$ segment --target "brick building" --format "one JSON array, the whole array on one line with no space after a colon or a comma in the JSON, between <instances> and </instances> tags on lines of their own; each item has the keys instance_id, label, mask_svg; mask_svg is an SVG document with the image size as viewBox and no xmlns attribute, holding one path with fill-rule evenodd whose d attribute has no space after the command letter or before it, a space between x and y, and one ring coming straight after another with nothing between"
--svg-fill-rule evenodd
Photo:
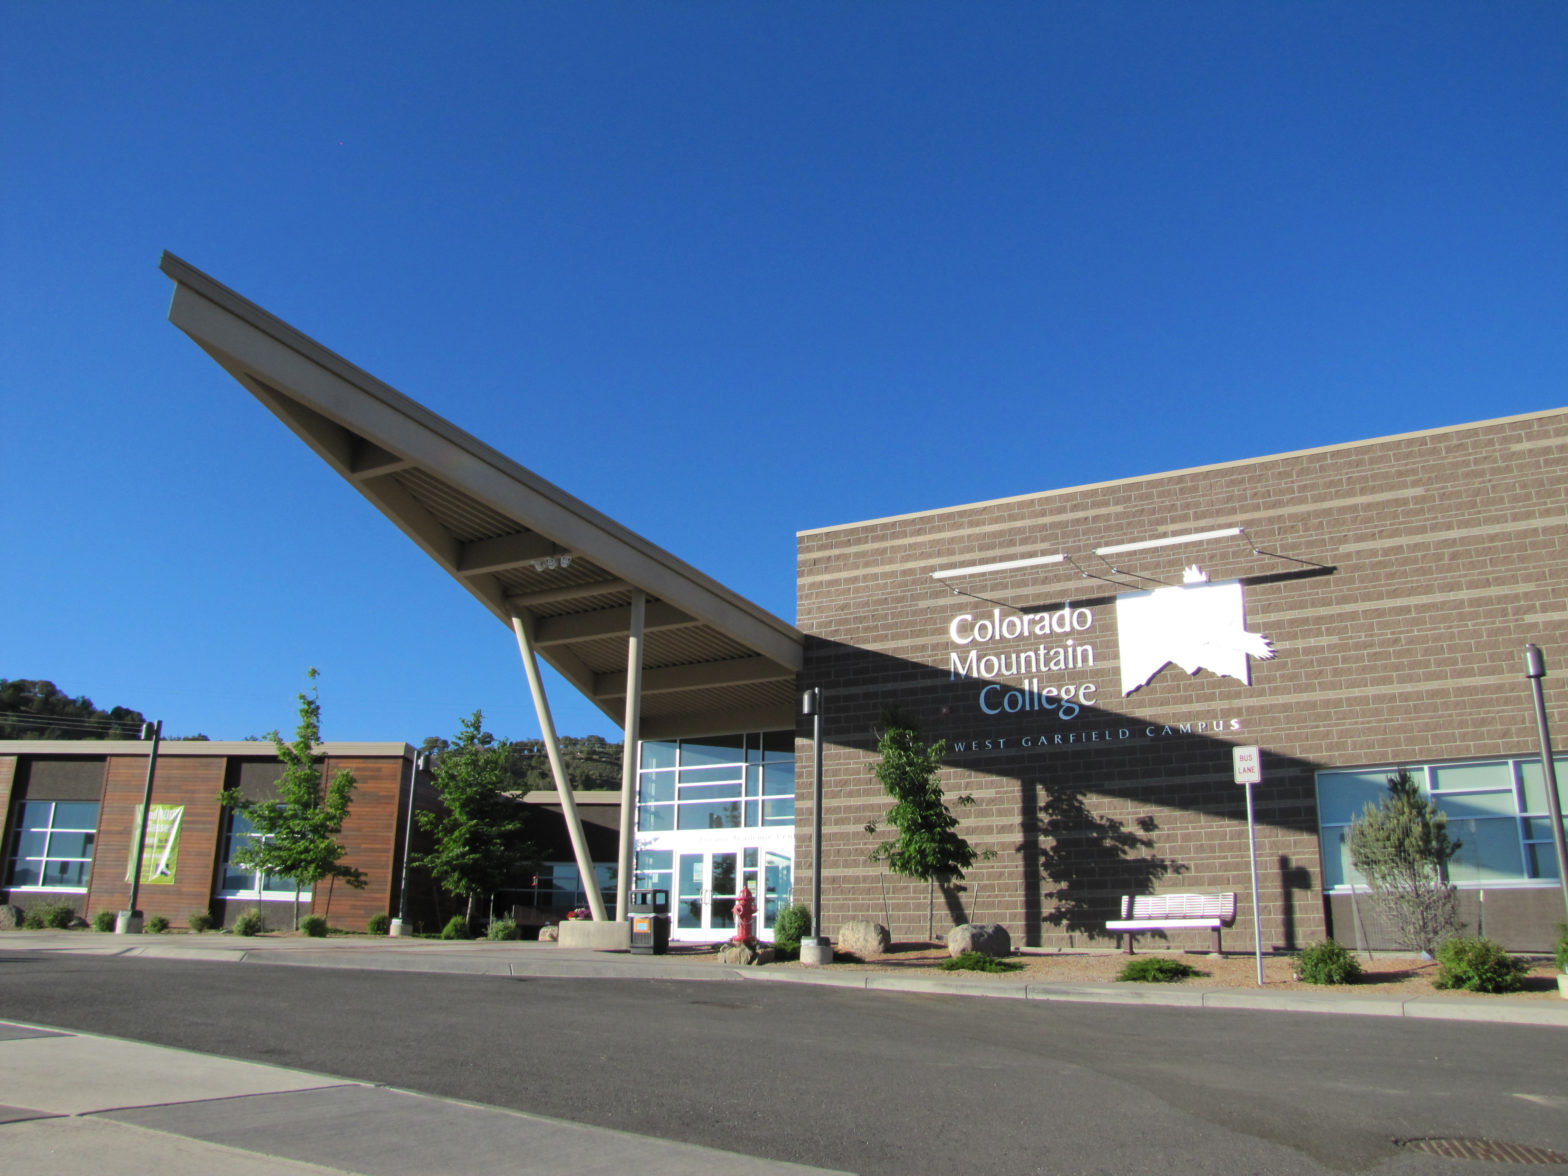
<instances>
[{"instance_id":1,"label":"brick building","mask_svg":"<svg viewBox=\"0 0 1568 1176\"><path fill-rule=\"evenodd\" d=\"M1250 866L1243 791L1232 782L1232 748L1260 746L1264 778L1256 791L1263 943L1295 947L1332 932L1349 943L1387 940L1358 895L1343 843L1350 820L1404 768L1440 803L1464 849L1451 867L1470 927L1518 948L1544 947L1563 912L1522 649L1536 642L1567 676L1568 409L807 531L798 535L798 623L784 622L445 420L176 257L161 264L176 286L169 319L494 616L517 647L547 744L555 738L538 664L547 663L627 733L623 801L636 820L618 831L616 909L632 884L671 891L675 939L728 939L741 886L760 898L762 935L782 904L810 891L812 759L797 712L801 690L821 688L825 714L823 927L872 917L902 938L965 921L999 921L1024 945L1099 941L1123 894L1233 890L1245 896L1231 944L1250 944ZM887 875L869 859L887 802L870 769L884 709L907 711L947 747L942 786L966 798L961 830L986 854L960 886L936 892ZM573 804L562 803L578 879L602 873ZM589 888L595 923L610 923L608 904Z\"/></svg>"},{"instance_id":2,"label":"brick building","mask_svg":"<svg viewBox=\"0 0 1568 1176\"><path fill-rule=\"evenodd\" d=\"M1568 411L1561 410L802 532L798 537L798 625L807 635L804 686L821 686L827 698L823 865L825 925L860 916L888 922L895 937L925 935L932 901L937 929L968 920L1002 922L1020 943L1067 946L1101 936L1123 893L1237 890L1245 912L1228 941L1251 943L1245 790L1232 783L1232 746L1261 746L1264 778L1255 795L1264 945L1301 946L1330 932L1347 942L1385 939L1363 900L1354 903L1344 829L1395 769L1408 767L1442 807L1463 847L1452 868L1470 927L1518 948L1545 947L1563 914L1522 650L1535 641L1568 676ZM942 784L949 796L973 796L960 830L993 859L976 864L960 887L935 893L888 875L867 859L875 838L864 831L890 803L870 771L881 713L892 705L917 718L926 738L948 742ZM798 788L800 860L809 864L809 780Z\"/></svg>"}]
</instances>

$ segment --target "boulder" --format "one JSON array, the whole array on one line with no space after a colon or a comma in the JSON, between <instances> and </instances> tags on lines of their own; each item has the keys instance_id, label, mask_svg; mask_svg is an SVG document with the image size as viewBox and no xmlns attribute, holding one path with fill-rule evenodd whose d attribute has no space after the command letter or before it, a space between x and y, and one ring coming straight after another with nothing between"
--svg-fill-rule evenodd
<instances>
[{"instance_id":1,"label":"boulder","mask_svg":"<svg viewBox=\"0 0 1568 1176\"><path fill-rule=\"evenodd\" d=\"M558 928L554 925L548 925L540 927L538 934L538 942L557 942L558 938Z\"/></svg>"},{"instance_id":2,"label":"boulder","mask_svg":"<svg viewBox=\"0 0 1568 1176\"><path fill-rule=\"evenodd\" d=\"M863 958L886 953L891 948L891 937L886 927L869 921L860 920L847 923L840 928L836 941L837 950Z\"/></svg>"},{"instance_id":3,"label":"boulder","mask_svg":"<svg viewBox=\"0 0 1568 1176\"><path fill-rule=\"evenodd\" d=\"M966 924L956 927L947 934L947 946L950 956L956 958L968 950L994 957L1003 958L1011 955L1011 944L1009 932L999 924L988 923L984 924Z\"/></svg>"},{"instance_id":4,"label":"boulder","mask_svg":"<svg viewBox=\"0 0 1568 1176\"><path fill-rule=\"evenodd\" d=\"M13 930L21 927L24 917L22 909L14 905L8 904L0 904L0 930Z\"/></svg>"},{"instance_id":5,"label":"boulder","mask_svg":"<svg viewBox=\"0 0 1568 1176\"><path fill-rule=\"evenodd\" d=\"M719 951L720 962L731 965L750 966L771 963L775 957L774 949L754 943L731 943L722 946Z\"/></svg>"}]
</instances>

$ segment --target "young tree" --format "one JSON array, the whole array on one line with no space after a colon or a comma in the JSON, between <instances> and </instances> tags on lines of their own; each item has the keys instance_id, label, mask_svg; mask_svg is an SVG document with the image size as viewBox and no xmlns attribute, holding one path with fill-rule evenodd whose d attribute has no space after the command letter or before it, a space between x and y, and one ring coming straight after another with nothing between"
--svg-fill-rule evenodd
<instances>
[{"instance_id":1,"label":"young tree","mask_svg":"<svg viewBox=\"0 0 1568 1176\"><path fill-rule=\"evenodd\" d=\"M878 744L879 759L873 773L895 802L884 819L899 835L874 847L870 859L885 864L894 874L926 882L934 890L937 885L945 887L964 878L964 871L978 859L994 856L994 851L979 853L957 832L958 820L947 807L937 779L946 748L943 740L926 745L915 722L893 711L884 716L884 729ZM934 936L934 902L928 912L928 937ZM974 804L972 796L955 797L960 807ZM877 826L875 821L866 825L866 832L875 834Z\"/></svg>"},{"instance_id":2,"label":"young tree","mask_svg":"<svg viewBox=\"0 0 1568 1176\"><path fill-rule=\"evenodd\" d=\"M508 765L508 745L482 729L482 711L462 720L460 733L436 754L432 781L443 802L443 812L416 812L419 827L435 837L432 851L411 860L414 865L428 869L439 887L466 902L465 919L472 931L476 900L504 887L521 868L537 859L537 851L527 842L525 809L506 792L513 784Z\"/></svg>"},{"instance_id":3,"label":"young tree","mask_svg":"<svg viewBox=\"0 0 1568 1176\"><path fill-rule=\"evenodd\" d=\"M248 843L234 852L234 862L242 867L289 879L295 883L294 926L298 927L300 890L314 887L321 879L342 880L354 889L366 886L362 871L341 864L346 848L337 839L347 816L355 783L352 773L345 769L337 772L329 783L324 783L323 757L315 749L320 740L320 706L318 693L313 686L310 695L299 693L299 720L294 742L286 744L275 730L269 736L285 769L277 785L276 800L251 800L233 788L220 793L220 802L250 820L253 831ZM319 674L313 667L306 674L313 683ZM331 890L325 907L329 914Z\"/></svg>"},{"instance_id":4,"label":"young tree","mask_svg":"<svg viewBox=\"0 0 1568 1176\"><path fill-rule=\"evenodd\" d=\"M1460 929L1457 889L1446 880L1446 866L1462 845L1448 836L1445 815L1423 794L1407 770L1403 769L1387 779L1388 793L1375 808L1370 802L1350 828L1349 849L1353 866L1368 880L1375 906L1390 920L1404 948L1432 954L1439 943Z\"/></svg>"}]
</instances>

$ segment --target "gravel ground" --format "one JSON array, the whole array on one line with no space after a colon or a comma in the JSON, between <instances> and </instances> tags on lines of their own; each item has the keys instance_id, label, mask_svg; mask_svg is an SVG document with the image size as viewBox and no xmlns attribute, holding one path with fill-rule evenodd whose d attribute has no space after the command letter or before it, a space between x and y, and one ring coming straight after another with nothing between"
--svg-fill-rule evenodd
<instances>
[{"instance_id":1,"label":"gravel ground","mask_svg":"<svg viewBox=\"0 0 1568 1176\"><path fill-rule=\"evenodd\" d=\"M996 976L1000 980L1072 983L1113 982L1129 957L1118 951L1063 951L1019 954L1012 957L1024 970ZM1439 965L1413 956L1374 953L1370 961L1363 952L1358 957L1365 975L1354 987L1357 992L1411 997L1434 995L1456 999L1496 999L1484 994L1438 990L1433 986ZM1181 960L1197 969L1198 975L1181 983L1188 986L1227 988L1256 988L1256 960L1252 954L1228 953L1218 956L1203 952L1139 950L1134 958L1161 956ZM835 961L834 968L900 973L928 971L938 975L984 978L984 973L941 973L937 966L949 957L944 945L926 943L896 943L890 953L861 962ZM1526 957L1532 966L1516 996L1560 1000L1555 968L1549 957ZM1264 955L1264 978L1267 989L1325 990L1294 978L1295 959L1290 955ZM800 967L793 962L771 967Z\"/></svg>"}]
</instances>

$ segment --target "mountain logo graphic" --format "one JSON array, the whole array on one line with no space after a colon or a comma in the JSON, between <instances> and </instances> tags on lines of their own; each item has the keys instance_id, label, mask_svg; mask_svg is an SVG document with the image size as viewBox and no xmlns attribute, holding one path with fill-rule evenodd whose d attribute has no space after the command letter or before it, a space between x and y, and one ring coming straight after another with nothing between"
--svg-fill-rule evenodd
<instances>
[{"instance_id":1,"label":"mountain logo graphic","mask_svg":"<svg viewBox=\"0 0 1568 1176\"><path fill-rule=\"evenodd\" d=\"M1201 669L1250 684L1250 658L1271 659L1276 655L1268 638L1246 630L1242 585L1239 580L1210 583L1201 568L1195 565L1184 569L1184 584L1116 597L1122 693L1126 697L1150 682L1165 666L1174 664L1193 676Z\"/></svg>"}]
</instances>

